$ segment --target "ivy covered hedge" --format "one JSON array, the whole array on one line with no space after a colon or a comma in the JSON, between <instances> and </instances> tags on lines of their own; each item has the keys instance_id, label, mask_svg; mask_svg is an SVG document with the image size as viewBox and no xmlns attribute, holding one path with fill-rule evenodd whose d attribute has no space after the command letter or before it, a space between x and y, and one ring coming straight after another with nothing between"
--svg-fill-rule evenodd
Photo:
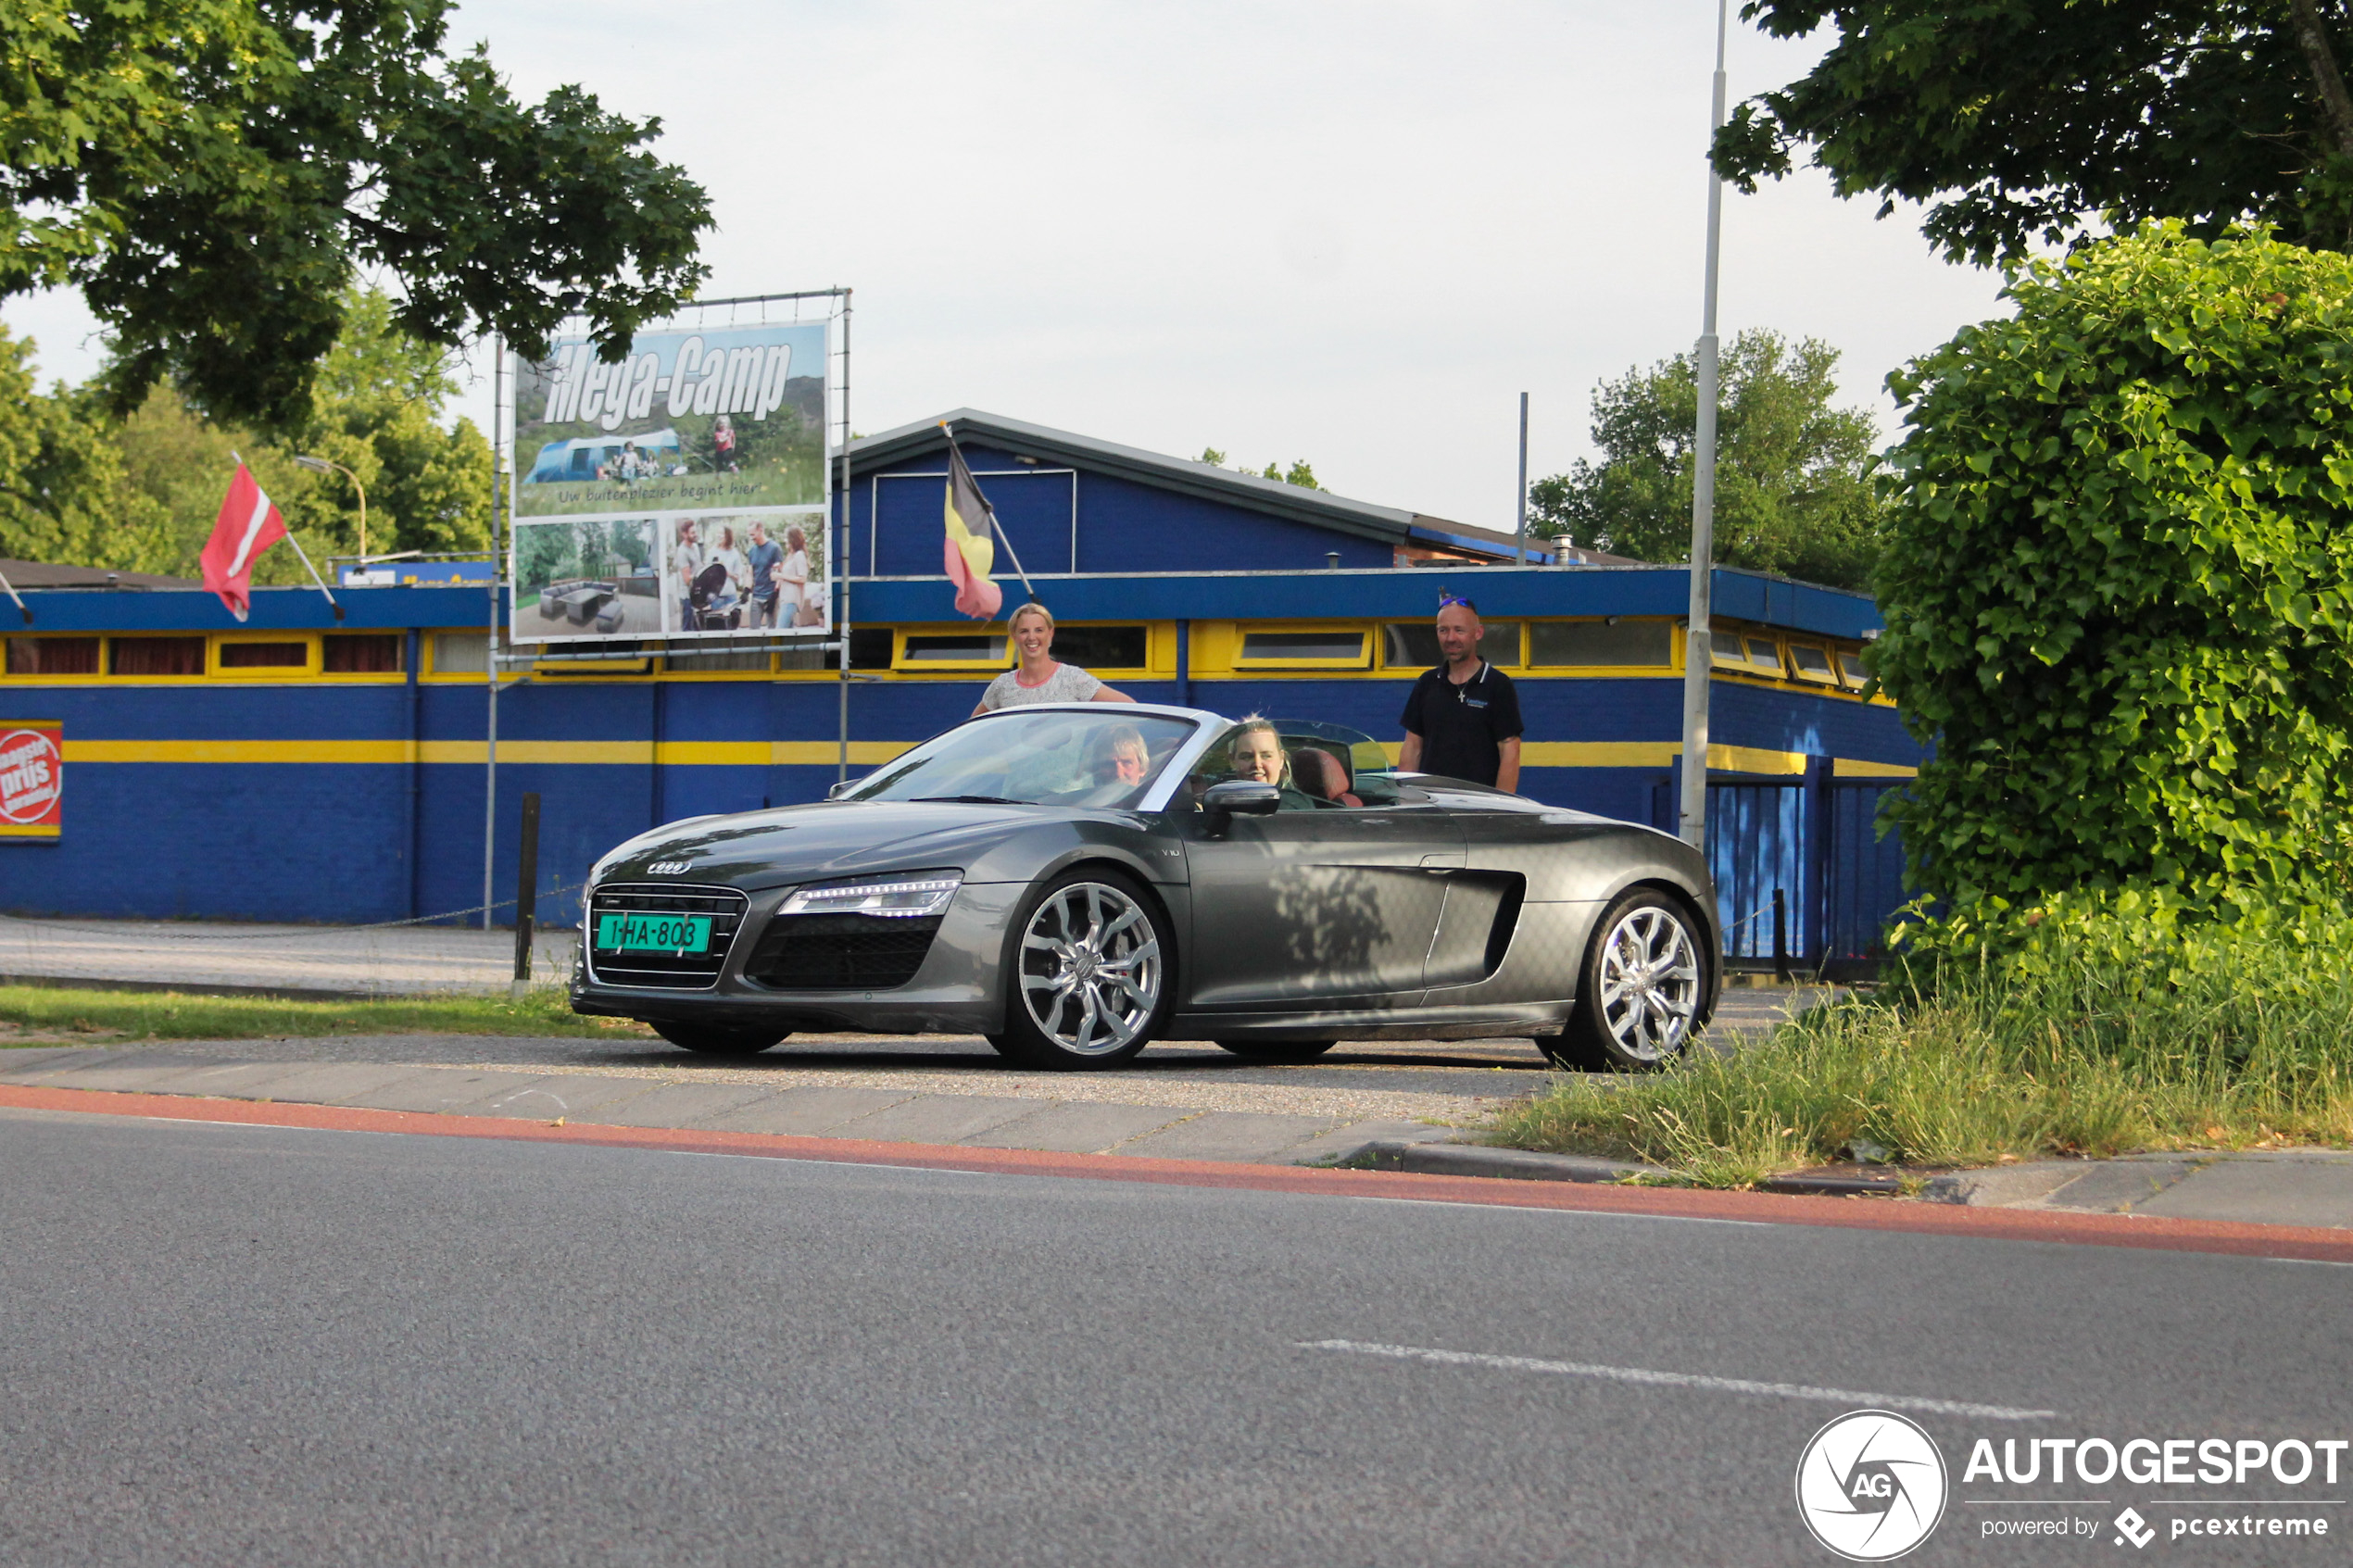
<instances>
[{"instance_id":1,"label":"ivy covered hedge","mask_svg":"<svg viewBox=\"0 0 2353 1568\"><path fill-rule=\"evenodd\" d=\"M1874 673L1936 755L1894 810L1920 888L1962 907L2077 889L2156 886L2199 904L2281 894L2341 905L2353 883L2353 258L2285 245L2259 232L2202 243L2169 222L2016 271L2007 290L2017 316L1971 327L1891 379L1910 431L1895 453L1891 536L1875 585L1888 628L1874 651Z\"/></svg>"}]
</instances>

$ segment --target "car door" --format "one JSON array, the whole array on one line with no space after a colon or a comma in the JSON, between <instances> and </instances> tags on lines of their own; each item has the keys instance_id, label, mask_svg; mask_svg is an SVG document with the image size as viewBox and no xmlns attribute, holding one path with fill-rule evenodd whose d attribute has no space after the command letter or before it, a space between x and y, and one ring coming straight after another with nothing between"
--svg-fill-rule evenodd
<instances>
[{"instance_id":1,"label":"car door","mask_svg":"<svg viewBox=\"0 0 2353 1568\"><path fill-rule=\"evenodd\" d=\"M1192 930L1182 967L1190 1008L1250 1010L1290 1005L1318 1007L1353 1001L1411 1006L1424 988L1424 969L1444 905L1447 875L1464 863L1465 839L1450 815L1410 788L1394 804L1232 817L1219 833L1198 816L1189 825L1186 847L1192 891Z\"/></svg>"}]
</instances>

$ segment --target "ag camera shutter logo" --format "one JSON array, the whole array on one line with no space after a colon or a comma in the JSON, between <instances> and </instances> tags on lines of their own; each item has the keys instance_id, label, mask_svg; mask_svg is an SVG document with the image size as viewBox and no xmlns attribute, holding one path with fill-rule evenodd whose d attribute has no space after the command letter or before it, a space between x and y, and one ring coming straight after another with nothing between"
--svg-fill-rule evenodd
<instances>
[{"instance_id":1,"label":"ag camera shutter logo","mask_svg":"<svg viewBox=\"0 0 2353 1568\"><path fill-rule=\"evenodd\" d=\"M1795 1488L1800 1512L1814 1537L1833 1553L1855 1562L1881 1562L1902 1557L1928 1537L1940 1521L1948 1498L1947 1474L1940 1450L1923 1429L1903 1416L1881 1411L1861 1411L1840 1417L1822 1427L1806 1445L1797 1467Z\"/></svg>"}]
</instances>

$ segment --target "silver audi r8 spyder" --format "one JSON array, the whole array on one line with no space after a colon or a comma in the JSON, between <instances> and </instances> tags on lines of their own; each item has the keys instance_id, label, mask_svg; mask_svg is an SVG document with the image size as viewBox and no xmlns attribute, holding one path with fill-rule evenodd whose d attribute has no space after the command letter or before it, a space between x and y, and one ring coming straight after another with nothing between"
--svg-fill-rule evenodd
<instances>
[{"instance_id":1,"label":"silver audi r8 spyder","mask_svg":"<svg viewBox=\"0 0 2353 1568\"><path fill-rule=\"evenodd\" d=\"M641 1019L683 1048L726 1055L763 1050L796 1031L977 1033L1023 1065L1095 1069L1126 1063L1155 1038L1210 1040L1243 1057L1296 1061L1344 1038L1533 1036L1557 1062L1580 1069L1655 1067L1682 1052L1713 1009L1721 972L1715 896L1703 858L1674 836L1446 778L1395 771L1370 736L1329 723L1243 721L1173 706L1086 704L1014 707L962 722L817 804L676 822L620 845L594 866L571 1003L579 1013Z\"/></svg>"}]
</instances>

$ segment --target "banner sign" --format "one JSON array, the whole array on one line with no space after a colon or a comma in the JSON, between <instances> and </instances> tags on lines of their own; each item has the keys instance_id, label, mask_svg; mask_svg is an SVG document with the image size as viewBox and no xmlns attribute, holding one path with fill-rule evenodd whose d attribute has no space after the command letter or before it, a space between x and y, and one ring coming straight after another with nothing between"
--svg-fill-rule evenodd
<instances>
[{"instance_id":1,"label":"banner sign","mask_svg":"<svg viewBox=\"0 0 2353 1568\"><path fill-rule=\"evenodd\" d=\"M652 331L637 334L621 363L605 365L586 338L556 338L547 361L522 365L513 379L516 486L510 563L510 637L516 643L729 636L830 630L829 458L826 438L828 328L824 321Z\"/></svg>"},{"instance_id":2,"label":"banner sign","mask_svg":"<svg viewBox=\"0 0 2353 1568\"><path fill-rule=\"evenodd\" d=\"M0 837L55 840L61 836L62 775L62 724L44 721L0 721Z\"/></svg>"}]
</instances>

